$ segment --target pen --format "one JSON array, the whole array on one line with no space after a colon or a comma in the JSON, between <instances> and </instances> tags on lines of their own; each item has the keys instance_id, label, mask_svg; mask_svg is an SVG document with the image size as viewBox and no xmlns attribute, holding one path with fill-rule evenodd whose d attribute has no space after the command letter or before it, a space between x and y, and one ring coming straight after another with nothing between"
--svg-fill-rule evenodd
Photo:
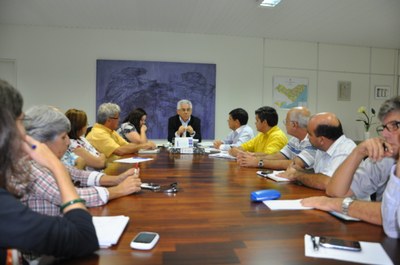
<instances>
[{"instance_id":1,"label":"pen","mask_svg":"<svg viewBox=\"0 0 400 265\"><path fill-rule=\"evenodd\" d=\"M315 236L311 236L311 239L313 246L314 251L318 251L319 249L319 247L317 243L316 242Z\"/></svg>"}]
</instances>

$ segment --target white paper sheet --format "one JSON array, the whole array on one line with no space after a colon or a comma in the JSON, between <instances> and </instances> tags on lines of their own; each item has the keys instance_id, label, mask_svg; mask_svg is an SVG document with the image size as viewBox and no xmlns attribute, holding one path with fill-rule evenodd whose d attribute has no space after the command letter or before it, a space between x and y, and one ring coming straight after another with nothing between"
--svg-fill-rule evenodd
<instances>
[{"instance_id":1,"label":"white paper sheet","mask_svg":"<svg viewBox=\"0 0 400 265\"><path fill-rule=\"evenodd\" d=\"M106 248L111 246L117 243L129 220L129 217L120 215L122 216L93 216L93 222L99 242L100 248Z\"/></svg>"},{"instance_id":2,"label":"white paper sheet","mask_svg":"<svg viewBox=\"0 0 400 265\"><path fill-rule=\"evenodd\" d=\"M290 181L289 179L278 176L276 175L285 171L282 170L280 171L272 171L274 172L267 174L263 174L262 172L264 171L257 171L257 174L263 177L269 178L275 181L280 182L286 182Z\"/></svg>"},{"instance_id":3,"label":"white paper sheet","mask_svg":"<svg viewBox=\"0 0 400 265\"><path fill-rule=\"evenodd\" d=\"M326 258L347 261L367 264L386 265L393 265L393 263L383 248L380 243L377 243L360 241L361 248L361 252L356 252L344 250L324 248L325 247L319 247L319 250L314 250L313 245L311 240L311 236L306 234L304 237L305 252L305 256L309 257L322 258ZM316 237L316 241L319 242L319 237ZM320 263L323 264L323 262Z\"/></svg>"},{"instance_id":4,"label":"white paper sheet","mask_svg":"<svg viewBox=\"0 0 400 265\"><path fill-rule=\"evenodd\" d=\"M209 157L223 158L226 159L236 160L236 157L229 155L228 151L221 151L220 153L210 154Z\"/></svg>"},{"instance_id":5,"label":"white paper sheet","mask_svg":"<svg viewBox=\"0 0 400 265\"><path fill-rule=\"evenodd\" d=\"M332 215L333 215L341 219L348 221L360 221L360 219L349 216L339 212L333 211L328 212Z\"/></svg>"},{"instance_id":6,"label":"white paper sheet","mask_svg":"<svg viewBox=\"0 0 400 265\"><path fill-rule=\"evenodd\" d=\"M153 160L153 158L146 158L136 157L132 157L130 158L126 158L114 160L113 162L124 163L139 163L151 160Z\"/></svg>"},{"instance_id":7,"label":"white paper sheet","mask_svg":"<svg viewBox=\"0 0 400 265\"><path fill-rule=\"evenodd\" d=\"M276 200L264 201L262 202L272 210L305 210L314 209L311 207L306 207L302 206L300 202L303 199L300 199L296 200Z\"/></svg>"},{"instance_id":8,"label":"white paper sheet","mask_svg":"<svg viewBox=\"0 0 400 265\"><path fill-rule=\"evenodd\" d=\"M153 154L160 153L160 148L155 148L157 149L141 149L137 152L140 154Z\"/></svg>"}]
</instances>

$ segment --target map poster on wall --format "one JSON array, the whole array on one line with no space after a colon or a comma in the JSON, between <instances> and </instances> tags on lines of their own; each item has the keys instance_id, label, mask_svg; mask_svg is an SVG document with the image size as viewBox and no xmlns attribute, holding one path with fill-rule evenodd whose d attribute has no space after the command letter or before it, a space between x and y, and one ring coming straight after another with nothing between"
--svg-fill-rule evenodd
<instances>
[{"instance_id":1,"label":"map poster on wall","mask_svg":"<svg viewBox=\"0 0 400 265\"><path fill-rule=\"evenodd\" d=\"M308 100L308 78L289 77L279 76L275 76L273 79L273 100L274 104L280 108L287 109L299 106L307 106Z\"/></svg>"}]
</instances>

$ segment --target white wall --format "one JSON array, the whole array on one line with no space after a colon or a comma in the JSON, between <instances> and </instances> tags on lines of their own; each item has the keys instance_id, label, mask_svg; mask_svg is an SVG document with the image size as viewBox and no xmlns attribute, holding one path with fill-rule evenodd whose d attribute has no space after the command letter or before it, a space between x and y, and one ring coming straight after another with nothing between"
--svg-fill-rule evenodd
<instances>
[{"instance_id":1,"label":"white wall","mask_svg":"<svg viewBox=\"0 0 400 265\"><path fill-rule=\"evenodd\" d=\"M216 99L216 138L222 138L228 133L227 122L227 113L232 109L238 107L246 108L250 115L250 125L254 128L254 110L263 105L272 105L272 81L274 76L284 76L307 77L309 81L309 93L308 106L312 112L329 111L335 112L341 118L346 134L355 139L362 139L362 124L353 122L357 117L357 109L361 105L378 109L382 101L373 99L373 90L376 85L391 86L393 94L397 94L398 77L400 72L398 50L384 49L262 39L208 35L86 29L13 26L0 25L0 58L4 60L16 60L16 85L25 98L25 109L38 104L51 104L65 110L71 107L86 110L91 124L95 121L96 59L144 60L155 61L212 63L217 64ZM337 84L339 80L352 81L352 101L337 101ZM279 110L279 115L286 115L286 110Z\"/></svg>"},{"instance_id":2,"label":"white wall","mask_svg":"<svg viewBox=\"0 0 400 265\"><path fill-rule=\"evenodd\" d=\"M350 137L357 140L363 139L363 123L354 121L360 116L357 111L360 106L364 106L368 109L373 108L377 111L384 100L374 98L374 86L387 86L391 88L392 95L398 95L398 85L396 73L398 66L398 50L323 44L273 40L266 40L264 47L265 52L264 69L264 104L272 104L273 76L284 76L305 77L309 79L309 102L308 106L313 113L327 111L336 113L342 122L345 133ZM337 81L351 81L351 101L338 101ZM372 127L371 135L376 136L375 127L379 122L375 117L374 121L378 123ZM281 110L279 115L285 115L286 111Z\"/></svg>"}]
</instances>

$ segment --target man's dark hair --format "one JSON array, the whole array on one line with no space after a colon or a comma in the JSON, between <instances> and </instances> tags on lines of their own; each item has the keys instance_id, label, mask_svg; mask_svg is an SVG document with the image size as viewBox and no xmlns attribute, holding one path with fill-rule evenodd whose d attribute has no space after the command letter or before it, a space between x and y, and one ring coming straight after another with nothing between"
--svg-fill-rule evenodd
<instances>
[{"instance_id":1,"label":"man's dark hair","mask_svg":"<svg viewBox=\"0 0 400 265\"><path fill-rule=\"evenodd\" d=\"M341 136L343 135L343 130L341 124L339 120L339 125L337 126L328 125L324 124L322 125L318 125L315 130L315 136L320 137L318 136L323 136L331 140L336 140Z\"/></svg>"},{"instance_id":2,"label":"man's dark hair","mask_svg":"<svg viewBox=\"0 0 400 265\"><path fill-rule=\"evenodd\" d=\"M246 125L248 121L248 114L244 109L240 108L235 108L237 109L233 109L229 114L231 116L233 120L239 120L241 126L242 125Z\"/></svg>"},{"instance_id":3,"label":"man's dark hair","mask_svg":"<svg viewBox=\"0 0 400 265\"><path fill-rule=\"evenodd\" d=\"M275 109L271 107L267 106L263 106L265 107L261 107L255 111L256 116L257 115L261 122L265 120L266 120L269 126L272 127L278 124L278 115Z\"/></svg>"}]
</instances>

